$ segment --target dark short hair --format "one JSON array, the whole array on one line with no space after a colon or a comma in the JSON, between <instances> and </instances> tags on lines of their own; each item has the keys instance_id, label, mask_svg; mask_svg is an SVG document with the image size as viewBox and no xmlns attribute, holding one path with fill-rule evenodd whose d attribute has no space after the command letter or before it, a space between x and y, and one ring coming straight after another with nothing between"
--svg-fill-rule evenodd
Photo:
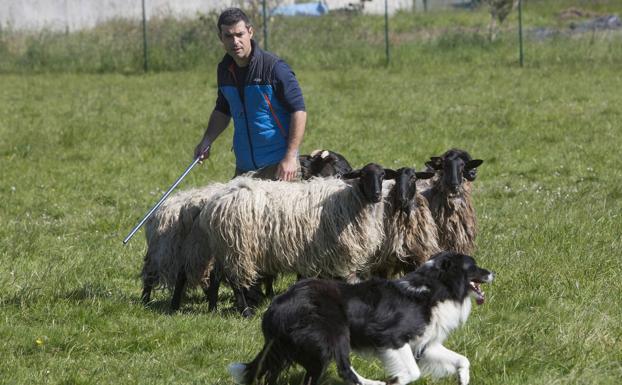
<instances>
[{"instance_id":1,"label":"dark short hair","mask_svg":"<svg viewBox=\"0 0 622 385\"><path fill-rule=\"evenodd\" d=\"M250 20L246 14L239 8L226 8L220 15L218 20L217 25L219 32L221 32L221 25L233 25L243 20L247 26L252 26Z\"/></svg>"}]
</instances>

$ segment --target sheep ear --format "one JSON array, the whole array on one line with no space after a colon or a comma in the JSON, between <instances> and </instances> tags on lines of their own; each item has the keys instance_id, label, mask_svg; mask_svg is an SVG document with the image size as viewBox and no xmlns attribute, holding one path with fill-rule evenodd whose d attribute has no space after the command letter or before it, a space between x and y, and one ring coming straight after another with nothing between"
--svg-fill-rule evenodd
<instances>
[{"instance_id":1,"label":"sheep ear","mask_svg":"<svg viewBox=\"0 0 622 385\"><path fill-rule=\"evenodd\" d=\"M416 172L415 174L418 180L419 179L428 179L432 178L435 174L436 173L430 172Z\"/></svg>"},{"instance_id":2,"label":"sheep ear","mask_svg":"<svg viewBox=\"0 0 622 385\"><path fill-rule=\"evenodd\" d=\"M396 179L398 175L396 171L392 169L385 169L385 175L384 179L386 180L391 179Z\"/></svg>"},{"instance_id":3,"label":"sheep ear","mask_svg":"<svg viewBox=\"0 0 622 385\"><path fill-rule=\"evenodd\" d=\"M322 152L322 150L321 149L317 149L313 151L312 151L310 155L312 157L314 157Z\"/></svg>"},{"instance_id":4,"label":"sheep ear","mask_svg":"<svg viewBox=\"0 0 622 385\"><path fill-rule=\"evenodd\" d=\"M354 170L347 173L343 174L343 179L352 179L360 177L362 173L361 174L361 170Z\"/></svg>"},{"instance_id":5,"label":"sheep ear","mask_svg":"<svg viewBox=\"0 0 622 385\"><path fill-rule=\"evenodd\" d=\"M475 159L468 161L465 166L465 169L472 169L476 168L482 164L483 162L483 160L479 159Z\"/></svg>"},{"instance_id":6,"label":"sheep ear","mask_svg":"<svg viewBox=\"0 0 622 385\"><path fill-rule=\"evenodd\" d=\"M335 163L339 161L339 160L335 154L329 153L327 157L328 164L329 163L333 164Z\"/></svg>"},{"instance_id":7,"label":"sheep ear","mask_svg":"<svg viewBox=\"0 0 622 385\"><path fill-rule=\"evenodd\" d=\"M442 168L442 159L439 157L432 157L431 156L430 161L426 162L425 165L435 170L441 170Z\"/></svg>"}]
</instances>

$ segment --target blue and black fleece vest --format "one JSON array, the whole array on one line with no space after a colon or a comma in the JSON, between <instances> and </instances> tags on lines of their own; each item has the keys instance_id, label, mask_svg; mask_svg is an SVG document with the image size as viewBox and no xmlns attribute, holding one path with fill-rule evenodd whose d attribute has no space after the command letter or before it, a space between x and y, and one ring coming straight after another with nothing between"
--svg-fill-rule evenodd
<instances>
[{"instance_id":1,"label":"blue and black fleece vest","mask_svg":"<svg viewBox=\"0 0 622 385\"><path fill-rule=\"evenodd\" d=\"M229 106L229 112L234 121L234 130L233 147L236 157L236 168L241 171L249 171L280 162L285 155L287 148L287 140L289 133L290 113L275 95L275 74L274 67L280 60L277 56L262 50L253 42L253 52L242 88L238 89L235 68L235 63L229 55L225 55L218 67L218 85L220 93L224 96Z\"/></svg>"}]
</instances>

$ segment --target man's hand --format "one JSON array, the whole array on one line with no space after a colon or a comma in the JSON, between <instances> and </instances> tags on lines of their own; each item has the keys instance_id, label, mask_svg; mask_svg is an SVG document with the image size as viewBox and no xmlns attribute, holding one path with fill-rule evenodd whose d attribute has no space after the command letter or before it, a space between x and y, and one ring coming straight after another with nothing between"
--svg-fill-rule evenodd
<instances>
[{"instance_id":1,"label":"man's hand","mask_svg":"<svg viewBox=\"0 0 622 385\"><path fill-rule=\"evenodd\" d=\"M208 158L209 157L211 144L209 140L204 139L196 146L194 153L194 159L198 158L199 156L201 161Z\"/></svg>"},{"instance_id":2,"label":"man's hand","mask_svg":"<svg viewBox=\"0 0 622 385\"><path fill-rule=\"evenodd\" d=\"M278 166L277 171L277 180L290 181L297 179L298 175L298 160L296 156L292 157L287 155L286 157L282 159Z\"/></svg>"}]
</instances>

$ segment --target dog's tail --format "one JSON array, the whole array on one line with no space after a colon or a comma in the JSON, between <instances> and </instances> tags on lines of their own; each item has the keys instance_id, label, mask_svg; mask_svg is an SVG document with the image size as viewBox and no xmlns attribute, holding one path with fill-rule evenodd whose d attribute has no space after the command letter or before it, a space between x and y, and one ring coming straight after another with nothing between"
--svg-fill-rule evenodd
<instances>
[{"instance_id":1,"label":"dog's tail","mask_svg":"<svg viewBox=\"0 0 622 385\"><path fill-rule=\"evenodd\" d=\"M271 349L274 341L267 341L261 352L256 356L254 360L248 363L233 363L229 365L228 370L233 379L236 384L245 385L249 385L254 383L261 378L268 372L279 369L273 368L272 369L270 363L279 358L275 357L274 350ZM280 365L276 365L278 368Z\"/></svg>"}]
</instances>

